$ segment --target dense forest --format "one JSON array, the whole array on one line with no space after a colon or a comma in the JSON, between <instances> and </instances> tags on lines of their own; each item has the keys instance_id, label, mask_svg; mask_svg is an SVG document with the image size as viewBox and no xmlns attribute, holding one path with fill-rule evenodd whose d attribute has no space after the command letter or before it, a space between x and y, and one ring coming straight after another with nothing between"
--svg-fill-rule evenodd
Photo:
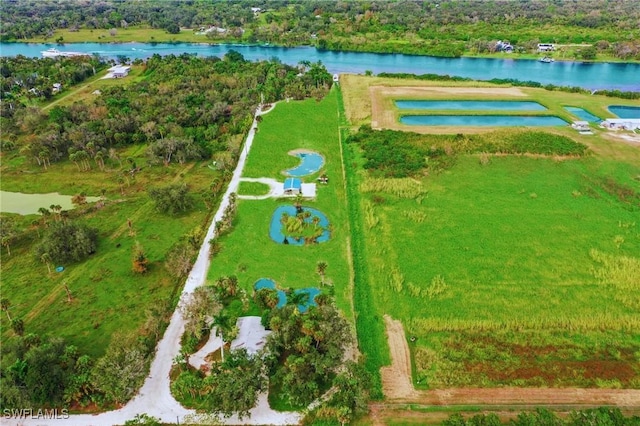
<instances>
[{"instance_id":1,"label":"dense forest","mask_svg":"<svg viewBox=\"0 0 640 426\"><path fill-rule=\"evenodd\" d=\"M640 12L634 0L610 2L605 0L584 1L570 0L516 2L512 1L414 1L380 2L345 1L213 1L195 0L156 3L136 0L91 2L86 0L47 2L32 0L2 0L3 14L2 40L18 40L39 36L52 35L55 29L107 29L134 26L162 28L171 33L216 28L207 35L214 41L265 42L282 45L313 44L324 49L426 54L444 56L493 53L499 47L498 40L509 41L518 53L533 52L539 42L567 44L589 44L600 52L623 60L640 59ZM587 59L594 54L591 50L578 53Z\"/></svg>"},{"instance_id":2,"label":"dense forest","mask_svg":"<svg viewBox=\"0 0 640 426\"><path fill-rule=\"evenodd\" d=\"M144 69L138 78L121 85L104 86L101 93L69 105L57 105L45 110L38 107L24 91L25 79L35 75L45 81L64 80L60 70L64 67L69 82L93 72L92 64L63 59L57 62L19 57L2 59L3 93L1 116L3 156L22 164L17 172L39 169L44 176L72 163L69 173L97 173L114 182L105 182L103 187L120 188L122 198L151 199L159 212L170 217L189 209L192 202L184 184L152 189L147 192L124 194L124 184L149 171L168 168L171 164L216 159L217 168L213 183L202 193L209 208L220 195L236 163L243 139L252 122L254 113L260 102L269 103L285 98L323 97L331 85L331 76L321 64L305 63L295 68L276 61L249 62L232 50L223 58L201 58L189 55L152 57L137 66ZM141 384L157 341L172 309L170 300L156 300L145 323L131 333L116 334L98 358L86 355L87 348L79 347L56 335L34 333L28 320L17 315L9 293L4 291L2 309L10 326L4 331L0 357L1 407L87 406L91 404L103 407L126 402ZM36 264L43 264L51 272L51 266L62 262L78 264L106 247L99 242L105 238L97 229L86 225L84 215L96 215L99 209L94 207L67 211L53 205L39 210L41 217L30 225L15 216L1 216L3 263L15 261L16 255L9 259L11 246L20 246L25 255L30 251ZM202 239L201 231L195 230L166 254L164 267L179 281L188 271ZM132 273L143 277L150 264L143 248L136 242L132 252ZM124 154L132 147L142 154L133 158ZM74 205L86 204L81 193L74 198ZM131 220L122 219L131 228Z\"/></svg>"}]
</instances>

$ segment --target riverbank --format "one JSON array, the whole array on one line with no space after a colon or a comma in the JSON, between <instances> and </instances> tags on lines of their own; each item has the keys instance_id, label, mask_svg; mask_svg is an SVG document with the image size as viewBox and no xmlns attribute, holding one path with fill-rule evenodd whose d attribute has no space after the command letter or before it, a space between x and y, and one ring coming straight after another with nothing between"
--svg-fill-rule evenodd
<instances>
[{"instance_id":1,"label":"riverbank","mask_svg":"<svg viewBox=\"0 0 640 426\"><path fill-rule=\"evenodd\" d=\"M446 58L414 55L331 51L305 46L291 48L260 45L189 43L136 43L98 43L86 42L56 47L63 51L76 51L120 61L144 60L155 55L193 55L201 57L223 57L233 49L249 61L263 61L276 57L283 63L296 67L305 60L312 64L321 61L330 73L377 74L385 73L400 74L423 74L460 77L467 79L507 82L529 78L537 84L570 87L579 87L590 90L617 90L623 92L640 92L640 81L636 78L640 71L640 64L557 62L549 64L534 60L520 60L493 58ZM0 43L1 56L13 56L42 57L42 52L57 45L41 43Z\"/></svg>"},{"instance_id":2,"label":"riverbank","mask_svg":"<svg viewBox=\"0 0 640 426\"><path fill-rule=\"evenodd\" d=\"M235 43L245 46L302 47L316 47L315 39L310 39L309 43L285 44L257 42L251 43L240 39L220 38L211 38L196 29L182 28L178 34L172 34L163 29L134 27L129 28L100 29L56 30L49 37L42 36L12 41L18 43L56 43L60 44L77 43L201 43L213 45ZM500 59L515 60L535 60L545 55L537 52L529 53L507 53L503 52L489 53L475 53L471 50L466 50L458 57L469 58ZM591 46L587 44L582 45L558 45L559 50L551 55L556 61L580 62L584 61L580 56L580 49ZM400 53L408 55L436 57L448 57L440 55L420 54L403 51L400 44L400 50L386 51L371 45L362 45L361 48L355 49L346 48L342 49L326 49L333 52L388 53ZM584 62L607 63L640 63L640 60L623 60L610 54L598 53L596 57Z\"/></svg>"}]
</instances>

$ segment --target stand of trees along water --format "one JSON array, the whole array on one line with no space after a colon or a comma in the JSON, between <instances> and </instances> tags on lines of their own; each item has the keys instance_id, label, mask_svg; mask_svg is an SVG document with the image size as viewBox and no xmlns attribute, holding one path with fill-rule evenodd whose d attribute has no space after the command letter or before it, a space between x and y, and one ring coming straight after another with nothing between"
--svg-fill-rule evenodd
<instances>
[{"instance_id":1,"label":"stand of trees along water","mask_svg":"<svg viewBox=\"0 0 640 426\"><path fill-rule=\"evenodd\" d=\"M441 56L458 56L464 53L490 53L496 50L496 40L508 40L520 51L535 51L537 43L590 43L599 51L626 60L640 58L640 45L637 24L640 14L635 0L608 1L604 0L576 1L461 1L443 0L390 2L264 1L205 1L163 2L161 6L153 2L127 2L113 1L93 2L63 1L53 3L34 0L2 1L4 20L1 36L2 41L17 40L39 36L52 36L55 29L110 29L140 26L165 29L168 33L180 33L185 28L197 30L211 26L221 28L208 34L211 39L254 43L261 42L290 46L312 44L325 49L422 54ZM594 50L577 53L585 59L593 59Z\"/></svg>"},{"instance_id":2,"label":"stand of trees along water","mask_svg":"<svg viewBox=\"0 0 640 426\"><path fill-rule=\"evenodd\" d=\"M231 52L223 58L201 58L189 55L152 57L144 64L144 70L135 82L103 88L101 95L67 106L55 106L45 111L38 108L18 88L10 102L2 101L2 132L3 150L11 155L19 152L25 159L46 169L68 161L76 163L79 173L89 173L106 165L127 175L141 167L133 161L121 161L119 152L133 145L146 146L148 162L144 167L162 167L173 162L184 162L215 157L224 160L222 166L228 172L235 167L244 136L251 126L253 113L260 102L274 102L287 97L300 99L311 96L321 98L331 87L331 76L320 63L306 64L301 68L285 65L277 61L249 62L236 52ZM159 309L134 336L114 335L104 355L96 359L83 354L83 349L69 344L54 335L36 335L18 318L12 318L14 333L3 333L0 377L2 389L0 404L1 408L87 405L93 403L104 406L125 402L131 398L144 379L153 351L171 307L167 306ZM61 67L86 66L63 60L50 67L46 61L18 57L2 59L3 90L11 90L19 75L38 74L38 78L58 78ZM11 238L33 246L33 256L55 262L56 250L49 253L48 248L56 246L54 233L65 224L73 223L80 212L63 217L57 217L41 230L16 229ZM81 262L83 257L101 249L99 244L81 255L69 254L71 262ZM10 316L11 300L2 299L3 312ZM222 193L225 185L219 184L213 190ZM92 230L86 230L88 235L95 236Z\"/></svg>"}]
</instances>

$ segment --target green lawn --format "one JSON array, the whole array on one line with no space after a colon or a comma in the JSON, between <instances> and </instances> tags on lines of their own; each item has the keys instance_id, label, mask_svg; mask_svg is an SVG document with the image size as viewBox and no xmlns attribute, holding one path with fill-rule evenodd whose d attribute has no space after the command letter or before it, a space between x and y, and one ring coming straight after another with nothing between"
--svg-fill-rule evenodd
<instances>
[{"instance_id":1,"label":"green lawn","mask_svg":"<svg viewBox=\"0 0 640 426\"><path fill-rule=\"evenodd\" d=\"M333 227L330 240L320 244L303 246L285 245L272 241L269 236L269 223L276 207L285 204L292 204L294 200L239 200L238 212L233 231L220 239L222 250L212 261L208 277L210 282L223 275L237 274L242 288L251 291L256 280L263 277L273 278L281 288L299 288L320 286L320 278L316 272L316 264L322 260L328 264L326 275L333 283L337 305L349 319L352 314L347 245L349 239L346 200L338 135L338 117L337 94L334 89L322 102L310 100L277 104L274 110L263 117L244 171L243 177L269 177L284 181L285 175L281 171L297 166L300 160L287 154L291 150L302 148L313 150L323 155L326 161L322 171L327 173L330 178L330 184L317 186L317 200L305 201L303 205L312 207L324 212ZM319 172L302 180L313 183Z\"/></svg>"},{"instance_id":2,"label":"green lawn","mask_svg":"<svg viewBox=\"0 0 640 426\"><path fill-rule=\"evenodd\" d=\"M63 43L77 43L94 42L107 43L114 42L118 43L131 42L184 42L203 43L212 42L204 35L199 35L194 31L190 29L181 30L179 34L170 34L166 30L143 27L138 27L132 26L128 28L116 28L115 35L111 35L110 30L104 29L80 29L77 31L71 31L64 29L59 29L55 31L51 37L40 36L25 40L30 43L47 42L51 43L61 38Z\"/></svg>"},{"instance_id":3,"label":"green lawn","mask_svg":"<svg viewBox=\"0 0 640 426\"><path fill-rule=\"evenodd\" d=\"M265 195L269 193L270 188L268 185L258 182L253 182L241 181L239 186L238 193L239 195L243 195L256 196Z\"/></svg>"}]
</instances>

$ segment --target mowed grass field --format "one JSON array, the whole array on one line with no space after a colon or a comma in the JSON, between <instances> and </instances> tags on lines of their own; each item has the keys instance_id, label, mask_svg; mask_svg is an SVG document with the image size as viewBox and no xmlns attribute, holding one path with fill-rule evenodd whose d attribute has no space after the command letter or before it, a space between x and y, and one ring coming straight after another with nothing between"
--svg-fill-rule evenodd
<instances>
[{"instance_id":1,"label":"mowed grass field","mask_svg":"<svg viewBox=\"0 0 640 426\"><path fill-rule=\"evenodd\" d=\"M640 387L640 161L637 147L621 142L610 141L597 134L590 139L560 132L592 147L591 153L583 158L565 159L535 156L481 155L458 155L453 165L440 173L401 180L376 179L362 169L363 159L354 163L358 169L369 288L378 316L387 314L402 321L410 341L415 384L419 389L465 386L541 386ZM368 123L349 85L342 79L347 117L363 117L359 125ZM595 111L595 104L583 103L576 96L569 104ZM355 86L363 96L366 82ZM529 100L546 101L535 92ZM610 105L619 101L608 99Z\"/></svg>"},{"instance_id":2,"label":"mowed grass field","mask_svg":"<svg viewBox=\"0 0 640 426\"><path fill-rule=\"evenodd\" d=\"M331 237L329 241L311 245L298 246L276 243L269 236L269 224L276 208L281 205L293 205L294 199L239 200L238 209L233 231L219 239L223 249L213 258L208 278L213 283L219 276L236 275L242 287L251 294L255 282L261 278L271 278L282 288L318 287L327 292L335 294L336 304L350 321L352 316L349 262L347 249L349 238L346 199L338 134L338 100L335 88L320 102L313 100L277 103L274 110L263 116L242 177L254 178L267 177L282 181L286 178L283 171L297 166L301 160L287 153L298 148L316 151L324 157L325 163L319 172L302 178L303 182L314 182L320 174L326 173L331 181L326 185L318 184L316 200L305 200L302 204L319 210L327 216L331 226ZM332 285L321 288L320 277L315 270L318 262L327 262L326 278ZM241 193L258 192L252 188L242 183Z\"/></svg>"},{"instance_id":3,"label":"mowed grass field","mask_svg":"<svg viewBox=\"0 0 640 426\"><path fill-rule=\"evenodd\" d=\"M196 34L198 32L191 29L183 29L177 34L171 34L163 29L131 26L127 28L116 28L113 36L109 29L80 29L77 31L70 31L66 29L58 29L49 37L39 36L22 41L32 43L48 42L50 43L57 42L61 37L63 43L79 43L92 42L107 43L112 42L116 43L135 42L156 42L175 43L179 42L208 43L212 41L204 35Z\"/></svg>"}]
</instances>

